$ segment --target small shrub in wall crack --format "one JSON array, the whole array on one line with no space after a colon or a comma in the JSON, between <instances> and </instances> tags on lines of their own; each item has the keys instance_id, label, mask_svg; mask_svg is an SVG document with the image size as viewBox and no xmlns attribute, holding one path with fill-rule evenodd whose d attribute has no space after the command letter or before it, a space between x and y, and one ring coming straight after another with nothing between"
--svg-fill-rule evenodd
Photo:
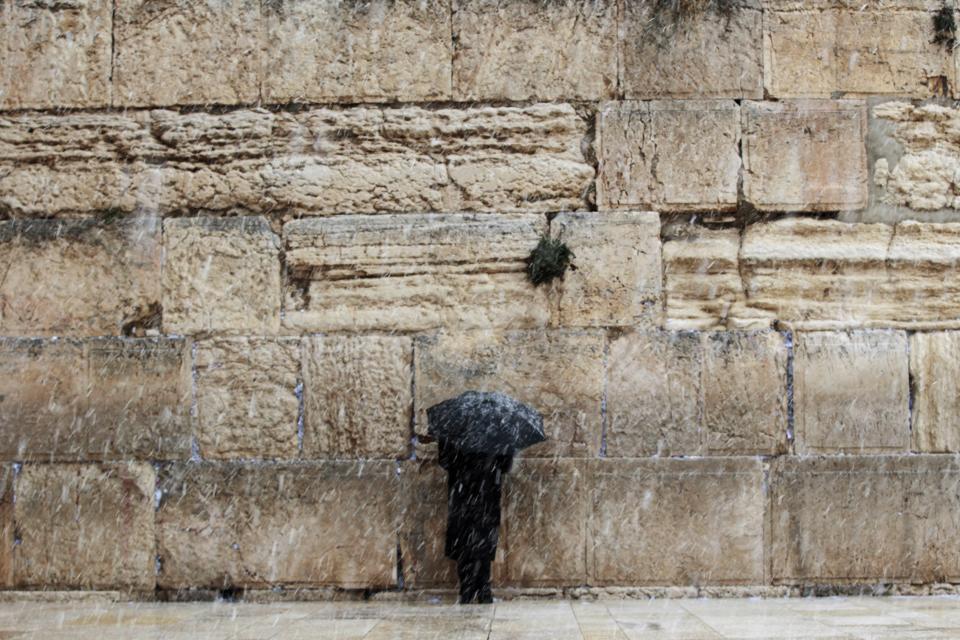
<instances>
[{"instance_id":1,"label":"small shrub in wall crack","mask_svg":"<svg viewBox=\"0 0 960 640\"><path fill-rule=\"evenodd\" d=\"M568 246L560 240L543 235L540 239L537 246L526 260L526 271L528 280L535 286L549 282L557 278L562 279L568 267L573 267L571 261L575 256Z\"/></svg>"}]
</instances>

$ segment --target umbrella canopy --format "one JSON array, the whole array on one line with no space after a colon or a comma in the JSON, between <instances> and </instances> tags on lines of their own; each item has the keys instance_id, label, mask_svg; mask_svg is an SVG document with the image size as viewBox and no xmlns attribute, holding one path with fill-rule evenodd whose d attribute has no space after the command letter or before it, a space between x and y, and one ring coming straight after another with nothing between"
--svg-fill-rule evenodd
<instances>
[{"instance_id":1,"label":"umbrella canopy","mask_svg":"<svg viewBox=\"0 0 960 640\"><path fill-rule=\"evenodd\" d=\"M517 451L545 440L542 415L533 408L499 392L466 391L459 396L441 402L427 409L428 434L439 440L446 440L454 447L464 452L497 455L513 454Z\"/></svg>"}]
</instances>

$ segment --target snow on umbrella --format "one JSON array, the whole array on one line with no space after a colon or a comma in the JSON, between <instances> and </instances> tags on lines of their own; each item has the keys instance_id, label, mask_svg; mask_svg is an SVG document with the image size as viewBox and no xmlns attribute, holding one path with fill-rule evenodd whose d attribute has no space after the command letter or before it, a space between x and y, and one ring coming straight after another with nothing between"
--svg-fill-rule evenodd
<instances>
[{"instance_id":1,"label":"snow on umbrella","mask_svg":"<svg viewBox=\"0 0 960 640\"><path fill-rule=\"evenodd\" d=\"M446 440L455 448L468 453L486 453L492 455L503 455L510 454L545 440L542 415L533 408L499 392L466 391L459 396L444 401L427 408L428 435L440 440Z\"/></svg>"}]
</instances>

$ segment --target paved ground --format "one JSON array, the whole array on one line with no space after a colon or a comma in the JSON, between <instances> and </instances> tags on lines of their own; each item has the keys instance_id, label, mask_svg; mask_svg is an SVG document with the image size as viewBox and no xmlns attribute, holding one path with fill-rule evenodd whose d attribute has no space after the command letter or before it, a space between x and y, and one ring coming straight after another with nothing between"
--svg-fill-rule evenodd
<instances>
[{"instance_id":1,"label":"paved ground","mask_svg":"<svg viewBox=\"0 0 960 640\"><path fill-rule=\"evenodd\" d=\"M217 603L169 604L0 604L0 639L86 640L143 639L199 640L398 639L544 639L625 640L644 639L696 640L726 638L776 639L783 638L931 639L960 638L960 597L897 598L889 597L758 600L670 600L579 602L555 601L512 601L488 606L460 607L455 605L344 603L243 604Z\"/></svg>"}]
</instances>

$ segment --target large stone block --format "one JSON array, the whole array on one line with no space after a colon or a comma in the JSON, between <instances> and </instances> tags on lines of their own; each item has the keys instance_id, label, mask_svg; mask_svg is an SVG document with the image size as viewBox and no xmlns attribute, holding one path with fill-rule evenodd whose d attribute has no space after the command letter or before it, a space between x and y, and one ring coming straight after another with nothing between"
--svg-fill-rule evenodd
<instances>
[{"instance_id":1,"label":"large stone block","mask_svg":"<svg viewBox=\"0 0 960 640\"><path fill-rule=\"evenodd\" d=\"M193 218L169 219L164 222L163 325L165 332L183 334L217 332L228 333L274 333L279 329L281 300L279 240L263 217L229 218Z\"/></svg>"},{"instance_id":2,"label":"large stone block","mask_svg":"<svg viewBox=\"0 0 960 640\"><path fill-rule=\"evenodd\" d=\"M911 434L913 450L923 452L960 452L960 350L960 332L932 332L928 333L915 333L910 336L909 350L910 358L910 377L912 388Z\"/></svg>"},{"instance_id":3,"label":"large stone block","mask_svg":"<svg viewBox=\"0 0 960 640\"><path fill-rule=\"evenodd\" d=\"M546 3L539 0L519 0L505 4L494 0L453 0L452 25L456 50L453 60L454 99L459 100L552 100L559 99L592 100L613 97L617 84L617 0L562 0Z\"/></svg>"},{"instance_id":4,"label":"large stone block","mask_svg":"<svg viewBox=\"0 0 960 640\"><path fill-rule=\"evenodd\" d=\"M306 0L272 0L264 4L265 34L263 93L267 102L344 102L445 100L451 97L451 47L450 0L423 2L416 0L365 0L361 2L310 2Z\"/></svg>"},{"instance_id":5,"label":"large stone block","mask_svg":"<svg viewBox=\"0 0 960 640\"><path fill-rule=\"evenodd\" d=\"M355 216L351 215L293 221L284 227L288 281L285 323L290 328L318 331L415 331L447 326L460 328L487 327L525 328L545 325L549 315L545 288L534 288L525 277L525 260L546 228L545 219L535 215L494 216L452 214Z\"/></svg>"},{"instance_id":6,"label":"large stone block","mask_svg":"<svg viewBox=\"0 0 960 640\"><path fill-rule=\"evenodd\" d=\"M111 39L113 3L106 0L70 0L66 2L50 2L30 0L4 0L0 5L0 96L0 109L63 108L102 107L110 104Z\"/></svg>"},{"instance_id":7,"label":"large stone block","mask_svg":"<svg viewBox=\"0 0 960 640\"><path fill-rule=\"evenodd\" d=\"M873 453L909 450L909 364L907 335L900 331L854 331L850 332L801 332L797 333L794 363L795 438L797 451L804 453Z\"/></svg>"},{"instance_id":8,"label":"large stone block","mask_svg":"<svg viewBox=\"0 0 960 640\"><path fill-rule=\"evenodd\" d=\"M204 458L269 458L290 459L298 456L298 424L300 408L299 395L301 348L300 339L244 338L202 340L195 345L195 376L199 451Z\"/></svg>"},{"instance_id":9,"label":"large stone block","mask_svg":"<svg viewBox=\"0 0 960 640\"><path fill-rule=\"evenodd\" d=\"M678 23L671 17L671 4L654 0L620 0L622 19L622 55L620 83L627 98L648 99L665 98L715 98L758 99L763 96L761 51L762 23L759 3L751 0L733 3L728 12L708 8Z\"/></svg>"},{"instance_id":10,"label":"large stone block","mask_svg":"<svg viewBox=\"0 0 960 640\"><path fill-rule=\"evenodd\" d=\"M126 0L116 5L114 30L113 103L118 106L157 106L191 104L222 104L255 103L259 98L261 42L260 3L255 0L222 0L214 3L171 0L156 2L149 0Z\"/></svg>"},{"instance_id":11,"label":"large stone block","mask_svg":"<svg viewBox=\"0 0 960 640\"><path fill-rule=\"evenodd\" d=\"M157 516L157 543L162 568L157 581L162 588L201 587L214 588L283 585L339 586L349 588L387 587L396 585L396 555L400 516L399 479L395 462L323 462L303 464L277 464L211 463L171 465L160 470L161 501Z\"/></svg>"},{"instance_id":12,"label":"large stone block","mask_svg":"<svg viewBox=\"0 0 960 640\"><path fill-rule=\"evenodd\" d=\"M600 451L604 337L600 331L582 330L532 331L445 333L418 338L415 344L416 420L418 433L427 433L426 408L468 390L502 392L532 406L542 413L548 440L525 451L523 455L532 457L596 455Z\"/></svg>"},{"instance_id":13,"label":"large stone block","mask_svg":"<svg viewBox=\"0 0 960 640\"><path fill-rule=\"evenodd\" d=\"M569 269L556 287L559 295L553 310L552 324L564 326L632 326L643 323L659 324L662 315L661 290L662 268L661 263L659 214L652 212L591 212L587 213L561 213L551 221L551 235L567 244L574 253L573 262L577 269Z\"/></svg>"},{"instance_id":14,"label":"large stone block","mask_svg":"<svg viewBox=\"0 0 960 640\"><path fill-rule=\"evenodd\" d=\"M100 223L95 220L37 220L0 222L0 302L0 336L46 336L51 335L82 336L143 334L146 330L159 328L161 254L159 221L154 218L141 218L122 223Z\"/></svg>"},{"instance_id":15,"label":"large stone block","mask_svg":"<svg viewBox=\"0 0 960 640\"><path fill-rule=\"evenodd\" d=\"M732 100L657 101L646 102L616 102L603 105L598 115L599 149L598 201L600 208L647 207L660 211L733 210L737 206L740 163L740 107Z\"/></svg>"},{"instance_id":16,"label":"large stone block","mask_svg":"<svg viewBox=\"0 0 960 640\"><path fill-rule=\"evenodd\" d=\"M412 420L413 347L411 338L389 336L315 336L306 339L304 359L304 390L305 420L303 440L303 456L310 458L318 457L405 458L409 455Z\"/></svg>"},{"instance_id":17,"label":"large stone block","mask_svg":"<svg viewBox=\"0 0 960 640\"><path fill-rule=\"evenodd\" d=\"M414 588L453 587L457 585L456 563L445 557L445 535L447 523L447 473L433 460L404 462L401 466L401 481L404 511L402 517L400 547L404 571L404 584ZM498 577L502 563L495 563L494 572ZM502 556L502 543L498 548L498 555Z\"/></svg>"},{"instance_id":18,"label":"large stone block","mask_svg":"<svg viewBox=\"0 0 960 640\"><path fill-rule=\"evenodd\" d=\"M14 578L17 587L56 589L130 589L153 590L155 581L154 497L156 477L153 467L146 462L109 465L63 465L27 464L23 466L16 481L16 497L14 515L19 542L14 549Z\"/></svg>"},{"instance_id":19,"label":"large stone block","mask_svg":"<svg viewBox=\"0 0 960 640\"><path fill-rule=\"evenodd\" d=\"M764 530L765 508L763 463L755 458L671 460L597 460L592 462L591 515L588 525L587 561L590 583L596 585L663 585L759 584L764 581Z\"/></svg>"}]
</instances>

